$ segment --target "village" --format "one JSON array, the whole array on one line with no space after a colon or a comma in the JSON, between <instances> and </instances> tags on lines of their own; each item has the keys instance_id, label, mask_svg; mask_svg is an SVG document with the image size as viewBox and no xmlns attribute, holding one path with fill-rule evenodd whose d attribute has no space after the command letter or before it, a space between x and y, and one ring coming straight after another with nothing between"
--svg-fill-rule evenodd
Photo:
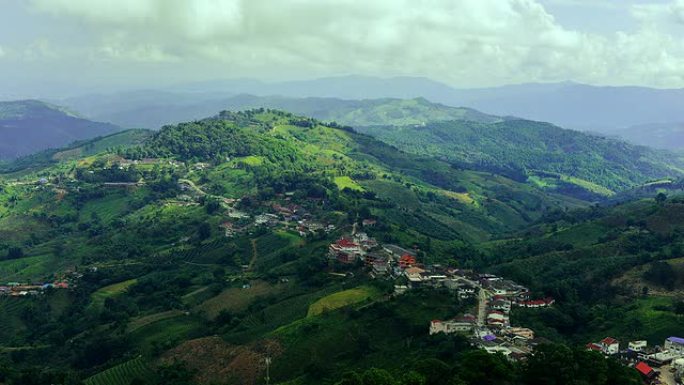
<instances>
[{"instance_id":1,"label":"village","mask_svg":"<svg viewBox=\"0 0 684 385\"><path fill-rule=\"evenodd\" d=\"M537 337L532 329L511 324L510 313L514 307L537 309L551 307L556 303L552 297L533 298L529 289L512 281L494 275L436 265L425 265L418 261L416 251L389 244L381 244L355 227L349 236L342 237L329 246L329 258L337 263L346 264L362 263L368 269L370 277L378 279L389 279L395 282L394 290L397 295L418 287L445 288L454 291L460 300L473 300L476 304L471 313L456 315L451 319L430 321L429 335L458 334L468 337L471 344L492 354L501 354L512 361L523 361L533 352L535 347L550 341L542 337ZM668 337L661 346L649 347L646 340L632 341L623 347L615 338L608 337L598 342L587 344L586 348L617 359L625 365L633 368L639 372L645 383L675 385L684 383L684 338ZM375 220L364 220L363 227L375 226Z\"/></svg>"},{"instance_id":2,"label":"village","mask_svg":"<svg viewBox=\"0 0 684 385\"><path fill-rule=\"evenodd\" d=\"M662 345L650 346L646 340L629 341L626 346L616 339L609 336L600 341L588 343L585 347L589 350L598 352L608 357L614 357L626 365L633 367L640 373L646 383L651 384L665 384L669 385L682 384L684 379L684 338L672 336L665 339Z\"/></svg>"},{"instance_id":3,"label":"village","mask_svg":"<svg viewBox=\"0 0 684 385\"><path fill-rule=\"evenodd\" d=\"M57 281L37 284L16 282L9 282L3 285L0 285L0 296L17 297L32 296L44 294L45 291L54 289L59 290L69 289L73 287L73 283L68 280L59 280Z\"/></svg>"},{"instance_id":4,"label":"village","mask_svg":"<svg viewBox=\"0 0 684 385\"><path fill-rule=\"evenodd\" d=\"M382 245L365 233L356 231L356 226L350 236L341 238L329 246L329 257L342 264L363 263L369 270L370 277L391 279L395 281L395 293L400 294L418 287L445 288L454 292L462 300L471 300L476 303L473 314L455 315L454 319L430 321L429 334L462 334L470 337L471 344L492 353L500 353L512 360L522 360L533 351L534 347L547 340L535 338L534 332L529 328L512 326L510 322L511 307L540 308L552 306L555 302L553 298L532 299L530 291L525 287L514 282L491 274L482 274L469 270L446 268L440 265L426 265L418 262L416 252L392 244ZM363 221L364 227L375 225L373 221Z\"/></svg>"}]
</instances>

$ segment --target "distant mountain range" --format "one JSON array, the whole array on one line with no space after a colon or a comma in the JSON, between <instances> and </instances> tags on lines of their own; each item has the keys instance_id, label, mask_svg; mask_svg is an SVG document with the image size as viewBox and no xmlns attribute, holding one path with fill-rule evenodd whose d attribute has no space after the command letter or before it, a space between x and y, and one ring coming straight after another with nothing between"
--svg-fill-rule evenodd
<instances>
[{"instance_id":1,"label":"distant mountain range","mask_svg":"<svg viewBox=\"0 0 684 385\"><path fill-rule=\"evenodd\" d=\"M92 138L110 133L121 129L113 124L95 122L80 117L62 108L42 102L33 100L0 103L0 160L10 160L50 148L56 148L64 146L74 141Z\"/></svg>"},{"instance_id":2,"label":"distant mountain range","mask_svg":"<svg viewBox=\"0 0 684 385\"><path fill-rule=\"evenodd\" d=\"M253 80L229 80L189 84L161 90L141 91L104 95L90 95L65 100L60 102L92 119L107 121L127 127L157 128L163 124L198 119L216 110L245 107L235 97L242 94L296 98L329 98L355 100L393 98L408 99L420 97L449 106L461 106L500 116L514 116L553 123L563 127L619 136L639 144L657 147L680 148L684 146L677 129L684 120L684 89L655 89L639 87L601 87L570 83L528 84L476 89L459 89L425 78L406 77L384 78L357 76L346 76L303 81L269 83ZM654 139L650 134L650 126L656 123L666 130L659 130L664 136ZM294 112L307 113L296 109L289 108ZM277 108L279 103L272 103Z\"/></svg>"}]
</instances>

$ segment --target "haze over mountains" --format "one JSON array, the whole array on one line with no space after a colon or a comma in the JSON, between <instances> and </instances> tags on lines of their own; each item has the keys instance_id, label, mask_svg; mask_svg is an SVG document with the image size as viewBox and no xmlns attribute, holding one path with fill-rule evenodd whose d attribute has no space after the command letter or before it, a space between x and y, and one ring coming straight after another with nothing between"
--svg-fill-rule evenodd
<instances>
[{"instance_id":1,"label":"haze over mountains","mask_svg":"<svg viewBox=\"0 0 684 385\"><path fill-rule=\"evenodd\" d=\"M346 76L311 80L268 83L255 80L229 80L188 84L157 90L144 90L110 94L90 95L58 101L93 119L107 121L126 127L157 128L162 125L200 118L220 109L237 109L260 106L281 108L290 107L291 111L308 114L326 120L322 113L334 101L312 100L297 103L283 98L331 98L353 100L389 98L407 99L421 97L433 102L456 107L467 107L498 116L513 116L553 123L562 127L589 131L622 137L634 143L661 148L677 149L683 146L682 133L684 89L657 89L641 87L602 87L572 83L526 84L476 89L458 89L426 78L410 77L383 78L359 76ZM658 124L658 136L649 135L652 124ZM270 97L261 100L244 95ZM299 103L308 104L299 108Z\"/></svg>"},{"instance_id":2,"label":"haze over mountains","mask_svg":"<svg viewBox=\"0 0 684 385\"><path fill-rule=\"evenodd\" d=\"M112 124L95 122L84 119L62 108L42 102L31 100L12 102L0 102L0 160L13 159L50 148L58 148L77 140L88 139L114 132L120 128Z\"/></svg>"}]
</instances>

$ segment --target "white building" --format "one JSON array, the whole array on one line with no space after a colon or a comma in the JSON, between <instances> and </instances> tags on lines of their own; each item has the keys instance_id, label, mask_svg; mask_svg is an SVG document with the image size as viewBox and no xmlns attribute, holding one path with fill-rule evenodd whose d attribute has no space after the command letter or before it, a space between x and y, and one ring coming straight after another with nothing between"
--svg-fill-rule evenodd
<instances>
[{"instance_id":1,"label":"white building","mask_svg":"<svg viewBox=\"0 0 684 385\"><path fill-rule=\"evenodd\" d=\"M440 333L450 334L457 333L467 333L472 331L475 325L471 322L466 321L448 320L450 321L433 320L430 324L429 334L432 335Z\"/></svg>"},{"instance_id":2,"label":"white building","mask_svg":"<svg viewBox=\"0 0 684 385\"><path fill-rule=\"evenodd\" d=\"M608 337L600 341L598 345L600 346L603 353L607 355L611 355L619 353L619 341L613 338L609 337Z\"/></svg>"},{"instance_id":3,"label":"white building","mask_svg":"<svg viewBox=\"0 0 684 385\"><path fill-rule=\"evenodd\" d=\"M665 340L664 347L665 349L671 351L669 352L676 353L682 355L684 355L684 338L676 337L670 337Z\"/></svg>"},{"instance_id":4,"label":"white building","mask_svg":"<svg viewBox=\"0 0 684 385\"><path fill-rule=\"evenodd\" d=\"M646 349L647 347L647 341L643 340L638 340L640 341L633 341L629 342L628 347L629 350L635 352L640 352Z\"/></svg>"}]
</instances>

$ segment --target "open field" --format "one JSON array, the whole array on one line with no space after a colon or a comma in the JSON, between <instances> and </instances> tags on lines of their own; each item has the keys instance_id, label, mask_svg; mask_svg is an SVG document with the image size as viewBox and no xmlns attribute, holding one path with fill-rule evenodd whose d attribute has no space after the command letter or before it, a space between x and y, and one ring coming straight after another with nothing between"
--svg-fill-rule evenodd
<instances>
[{"instance_id":1,"label":"open field","mask_svg":"<svg viewBox=\"0 0 684 385\"><path fill-rule=\"evenodd\" d=\"M276 286L263 281L257 281L252 283L250 289L234 288L230 288L225 290L221 293L198 306L194 309L204 312L208 318L212 319L219 315L221 311L225 311L238 312L244 310L255 300L273 293L277 292Z\"/></svg>"},{"instance_id":2,"label":"open field","mask_svg":"<svg viewBox=\"0 0 684 385\"><path fill-rule=\"evenodd\" d=\"M340 190L347 188L358 191L363 191L363 187L361 186L355 181L348 176L340 176L334 178L334 181L337 186Z\"/></svg>"},{"instance_id":3,"label":"open field","mask_svg":"<svg viewBox=\"0 0 684 385\"><path fill-rule=\"evenodd\" d=\"M322 298L311 305L309 308L307 316L315 316L325 312L358 303L375 298L379 295L377 289L366 286L363 286L347 290L332 294Z\"/></svg>"},{"instance_id":4,"label":"open field","mask_svg":"<svg viewBox=\"0 0 684 385\"><path fill-rule=\"evenodd\" d=\"M97 307L101 307L106 299L123 293L131 286L137 282L137 278L109 285L99 289L91 295L92 302L91 306Z\"/></svg>"}]
</instances>

